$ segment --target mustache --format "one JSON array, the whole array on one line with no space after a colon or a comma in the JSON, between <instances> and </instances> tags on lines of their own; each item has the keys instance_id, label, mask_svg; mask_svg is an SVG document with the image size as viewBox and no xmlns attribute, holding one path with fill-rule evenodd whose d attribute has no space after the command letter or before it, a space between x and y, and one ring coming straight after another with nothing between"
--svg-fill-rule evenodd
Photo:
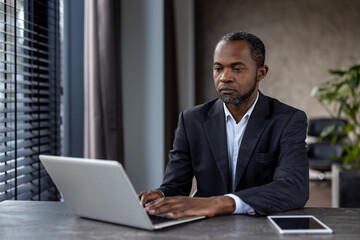
<instances>
[{"instance_id":1,"label":"mustache","mask_svg":"<svg viewBox=\"0 0 360 240\"><path fill-rule=\"evenodd\" d=\"M234 88L232 88L228 86L220 86L218 89L218 91L238 91Z\"/></svg>"}]
</instances>

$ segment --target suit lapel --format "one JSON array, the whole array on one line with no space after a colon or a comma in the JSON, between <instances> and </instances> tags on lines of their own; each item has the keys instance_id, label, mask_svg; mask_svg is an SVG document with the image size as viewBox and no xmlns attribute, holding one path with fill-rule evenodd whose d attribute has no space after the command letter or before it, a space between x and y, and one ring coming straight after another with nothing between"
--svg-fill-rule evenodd
<instances>
[{"instance_id":1,"label":"suit lapel","mask_svg":"<svg viewBox=\"0 0 360 240\"><path fill-rule=\"evenodd\" d=\"M225 122L225 117L222 100L218 99L208 113L209 119L205 120L203 124L205 129L205 133L209 143L215 160L218 168L221 174L223 181L226 186L226 189L230 190L229 180L229 169L227 149L226 127Z\"/></svg>"},{"instance_id":2,"label":"suit lapel","mask_svg":"<svg viewBox=\"0 0 360 240\"><path fill-rule=\"evenodd\" d=\"M258 101L252 113L246 128L239 151L236 169L236 173L234 190L236 189L252 156L257 143L270 120L266 118L270 112L268 102L264 95L260 93Z\"/></svg>"}]
</instances>

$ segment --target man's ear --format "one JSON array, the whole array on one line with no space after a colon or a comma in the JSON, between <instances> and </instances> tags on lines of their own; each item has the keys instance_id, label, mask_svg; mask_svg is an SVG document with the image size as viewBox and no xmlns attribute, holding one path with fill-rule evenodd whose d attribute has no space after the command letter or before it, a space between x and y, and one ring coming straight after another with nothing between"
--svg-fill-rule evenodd
<instances>
[{"instance_id":1,"label":"man's ear","mask_svg":"<svg viewBox=\"0 0 360 240\"><path fill-rule=\"evenodd\" d=\"M269 69L267 65L264 65L260 67L257 70L257 80L260 81L266 76Z\"/></svg>"}]
</instances>

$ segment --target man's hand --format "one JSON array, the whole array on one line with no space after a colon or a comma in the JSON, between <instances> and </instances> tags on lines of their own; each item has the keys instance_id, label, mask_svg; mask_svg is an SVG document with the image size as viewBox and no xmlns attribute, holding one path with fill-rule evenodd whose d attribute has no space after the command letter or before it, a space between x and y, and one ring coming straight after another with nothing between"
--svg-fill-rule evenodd
<instances>
[{"instance_id":1,"label":"man's hand","mask_svg":"<svg viewBox=\"0 0 360 240\"><path fill-rule=\"evenodd\" d=\"M147 205L147 203L163 197L164 197L161 191L157 190L154 190L150 191L142 191L138 196L139 199L143 207L144 205L144 208L146 203Z\"/></svg>"},{"instance_id":2,"label":"man's hand","mask_svg":"<svg viewBox=\"0 0 360 240\"><path fill-rule=\"evenodd\" d=\"M189 216L203 216L212 217L216 215L223 214L228 214L232 213L235 209L235 201L230 197L225 196L221 196L206 198L195 198L180 196L173 197L159 198L153 201L149 202L145 204L145 209L148 214L152 215L156 215L160 214L167 213L169 217L174 218L179 218Z\"/></svg>"}]
</instances>

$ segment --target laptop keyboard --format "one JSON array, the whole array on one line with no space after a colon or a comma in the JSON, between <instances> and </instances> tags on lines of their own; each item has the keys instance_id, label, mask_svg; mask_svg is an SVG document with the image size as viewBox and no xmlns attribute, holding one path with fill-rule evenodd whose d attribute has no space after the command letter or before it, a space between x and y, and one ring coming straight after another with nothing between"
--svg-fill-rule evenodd
<instances>
[{"instance_id":1,"label":"laptop keyboard","mask_svg":"<svg viewBox=\"0 0 360 240\"><path fill-rule=\"evenodd\" d=\"M153 215L148 215L153 224L158 224L167 222L176 220L176 219L165 217Z\"/></svg>"}]
</instances>

